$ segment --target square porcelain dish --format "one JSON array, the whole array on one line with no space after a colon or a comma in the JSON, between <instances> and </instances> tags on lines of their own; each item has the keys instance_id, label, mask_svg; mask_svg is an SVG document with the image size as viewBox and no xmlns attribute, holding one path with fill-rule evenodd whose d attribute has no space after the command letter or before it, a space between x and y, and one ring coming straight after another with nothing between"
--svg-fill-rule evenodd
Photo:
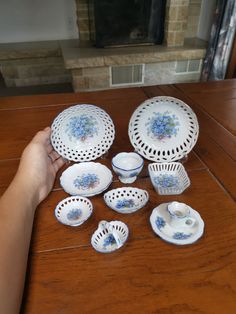
<instances>
[{"instance_id":1,"label":"square porcelain dish","mask_svg":"<svg viewBox=\"0 0 236 314\"><path fill-rule=\"evenodd\" d=\"M148 169L151 180L154 187L158 194L163 195L175 195L183 193L186 188L190 186L190 180L182 164L178 162L171 162L169 163L155 163L149 164Z\"/></svg>"}]
</instances>

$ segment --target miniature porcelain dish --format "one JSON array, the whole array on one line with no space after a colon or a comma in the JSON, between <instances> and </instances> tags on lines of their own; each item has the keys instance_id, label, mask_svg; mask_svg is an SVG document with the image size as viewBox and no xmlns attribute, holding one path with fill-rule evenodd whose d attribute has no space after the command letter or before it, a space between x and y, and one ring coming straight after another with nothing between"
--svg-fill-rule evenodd
<instances>
[{"instance_id":1,"label":"miniature porcelain dish","mask_svg":"<svg viewBox=\"0 0 236 314\"><path fill-rule=\"evenodd\" d=\"M87 104L82 104L70 107L61 112L55 119L52 124L51 141L52 145L57 152L66 159L78 162L89 161L93 160L101 156L107 152L112 144L115 136L115 132L114 125L109 115L102 109L96 106Z\"/></svg>"},{"instance_id":2,"label":"miniature porcelain dish","mask_svg":"<svg viewBox=\"0 0 236 314\"><path fill-rule=\"evenodd\" d=\"M120 221L111 221L109 222L105 221L101 221L99 224L98 228L94 233L92 236L91 240L91 244L96 251L103 253L109 253L114 251L122 247L127 240L129 232L127 225Z\"/></svg>"},{"instance_id":3,"label":"miniature porcelain dish","mask_svg":"<svg viewBox=\"0 0 236 314\"><path fill-rule=\"evenodd\" d=\"M144 157L149 160L157 162L170 162L179 160L188 154L192 149L196 143L199 131L199 127L197 117L190 107L182 101L173 97L159 96L147 100L140 105L134 112L129 123L129 136L131 143L137 152Z\"/></svg>"},{"instance_id":4,"label":"miniature porcelain dish","mask_svg":"<svg viewBox=\"0 0 236 314\"><path fill-rule=\"evenodd\" d=\"M136 153L131 152L127 153L128 152L123 152L116 155L116 156L112 158L112 167L115 172L119 177L119 180L123 183L132 183L136 180L138 175L141 171L143 167L144 163L144 162L141 156Z\"/></svg>"},{"instance_id":5,"label":"miniature porcelain dish","mask_svg":"<svg viewBox=\"0 0 236 314\"><path fill-rule=\"evenodd\" d=\"M84 223L91 215L93 211L93 207L91 201L88 199L84 197L76 196L71 196L73 197L68 197L59 202L55 209L55 216L57 220L61 223L65 225L72 226L78 226Z\"/></svg>"},{"instance_id":6,"label":"miniature porcelain dish","mask_svg":"<svg viewBox=\"0 0 236 314\"><path fill-rule=\"evenodd\" d=\"M75 164L67 168L62 174L60 178L60 183L63 188L68 194L72 195L89 196L93 196L101 193L108 188L112 181L112 172L105 166L100 163L92 162L83 162L85 163Z\"/></svg>"},{"instance_id":7,"label":"miniature porcelain dish","mask_svg":"<svg viewBox=\"0 0 236 314\"><path fill-rule=\"evenodd\" d=\"M151 181L157 193L161 195L175 195L183 193L184 190L190 186L190 180L182 164L178 162L173 162L169 163L153 163L148 165L148 169Z\"/></svg>"},{"instance_id":8,"label":"miniature porcelain dish","mask_svg":"<svg viewBox=\"0 0 236 314\"><path fill-rule=\"evenodd\" d=\"M178 245L184 245L191 244L195 242L202 237L204 230L204 223L201 217L198 212L187 205L182 203L181 204L176 211L175 215L172 216L168 209L171 203L164 203L154 208L150 217L150 222L153 230L159 237L167 242ZM181 211L180 209L183 205L187 206L189 212L186 216L186 212ZM178 203L177 201L172 203Z\"/></svg>"},{"instance_id":9,"label":"miniature porcelain dish","mask_svg":"<svg viewBox=\"0 0 236 314\"><path fill-rule=\"evenodd\" d=\"M112 209L120 213L126 214L135 212L145 206L149 199L149 195L147 191L137 188L129 187L125 187L123 188L119 188L111 190L104 194L104 200L107 205L108 206Z\"/></svg>"}]
</instances>

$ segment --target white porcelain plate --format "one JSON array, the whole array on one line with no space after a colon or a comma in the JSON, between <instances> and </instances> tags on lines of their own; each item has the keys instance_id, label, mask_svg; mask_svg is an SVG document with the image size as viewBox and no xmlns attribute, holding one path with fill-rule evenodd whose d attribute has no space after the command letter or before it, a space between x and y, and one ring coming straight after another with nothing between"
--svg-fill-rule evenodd
<instances>
[{"instance_id":1,"label":"white porcelain plate","mask_svg":"<svg viewBox=\"0 0 236 314\"><path fill-rule=\"evenodd\" d=\"M170 195L181 194L190 184L190 180L182 164L178 162L171 162L169 163L153 163L148 165L148 169L152 184L157 192L161 195Z\"/></svg>"},{"instance_id":2,"label":"white porcelain plate","mask_svg":"<svg viewBox=\"0 0 236 314\"><path fill-rule=\"evenodd\" d=\"M129 123L129 136L131 143L137 152L144 157L149 160L157 162L169 162L178 160L182 158L190 152L194 146L197 140L199 131L199 127L196 115L189 106L180 100L172 97L160 96L145 100L134 112Z\"/></svg>"},{"instance_id":3,"label":"white porcelain plate","mask_svg":"<svg viewBox=\"0 0 236 314\"><path fill-rule=\"evenodd\" d=\"M112 172L105 166L100 163L90 162L83 162L85 163L75 164L67 168L61 175L60 180L61 185L65 191L71 195L90 196L96 195L101 193L108 188L112 181Z\"/></svg>"},{"instance_id":4,"label":"white porcelain plate","mask_svg":"<svg viewBox=\"0 0 236 314\"><path fill-rule=\"evenodd\" d=\"M119 188L111 190L104 194L104 200L107 205L108 206L117 212L126 214L127 213L132 213L136 211L145 206L148 201L149 197L148 192L144 190L137 188L130 187L126 187L124 188Z\"/></svg>"},{"instance_id":5,"label":"white porcelain plate","mask_svg":"<svg viewBox=\"0 0 236 314\"><path fill-rule=\"evenodd\" d=\"M71 226L78 226L84 223L90 216L92 214L93 208L92 204L90 200L84 197L74 196L63 199L60 203L59 202L55 209L55 216L57 220L63 224Z\"/></svg>"},{"instance_id":6,"label":"white porcelain plate","mask_svg":"<svg viewBox=\"0 0 236 314\"><path fill-rule=\"evenodd\" d=\"M91 240L91 244L96 251L103 253L109 253L114 251L122 247L127 240L129 232L128 228L126 224L120 221L113 221L107 222L102 220L99 224L98 228L94 233L92 236Z\"/></svg>"},{"instance_id":7,"label":"white porcelain plate","mask_svg":"<svg viewBox=\"0 0 236 314\"><path fill-rule=\"evenodd\" d=\"M51 141L52 145L57 152L66 159L78 162L94 160L108 151L113 142L115 135L114 125L109 115L102 109L96 106L87 104L83 104L70 107L61 112L54 120L51 127L52 131L51 136Z\"/></svg>"},{"instance_id":8,"label":"white porcelain plate","mask_svg":"<svg viewBox=\"0 0 236 314\"><path fill-rule=\"evenodd\" d=\"M184 245L191 244L195 242L203 235L204 229L204 223L201 217L198 212L191 208L191 215L197 222L191 227L178 229L174 229L170 224L170 220L171 218L169 213L167 209L168 203L164 203L154 208L150 217L150 221L153 231L161 238L167 242L178 245Z\"/></svg>"}]
</instances>

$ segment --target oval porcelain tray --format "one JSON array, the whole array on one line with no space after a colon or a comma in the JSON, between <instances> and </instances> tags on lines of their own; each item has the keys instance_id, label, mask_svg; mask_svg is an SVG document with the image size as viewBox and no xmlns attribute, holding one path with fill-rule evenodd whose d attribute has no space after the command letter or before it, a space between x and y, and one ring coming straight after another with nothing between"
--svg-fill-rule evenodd
<instances>
[{"instance_id":1,"label":"oval porcelain tray","mask_svg":"<svg viewBox=\"0 0 236 314\"><path fill-rule=\"evenodd\" d=\"M107 205L108 206L117 212L126 214L128 213L132 213L140 209L145 206L148 201L149 197L148 192L144 190L136 188L130 187L126 187L124 188L119 188L111 190L104 194L104 200Z\"/></svg>"},{"instance_id":2,"label":"oval porcelain tray","mask_svg":"<svg viewBox=\"0 0 236 314\"><path fill-rule=\"evenodd\" d=\"M78 226L82 224L91 216L93 209L93 208L92 204L90 200L84 197L74 196L63 199L61 202L59 202L55 209L55 216L58 221L63 224L71 226Z\"/></svg>"},{"instance_id":3,"label":"oval porcelain tray","mask_svg":"<svg viewBox=\"0 0 236 314\"><path fill-rule=\"evenodd\" d=\"M161 195L172 195L181 194L190 184L190 180L182 164L178 162L172 162L170 163L153 163L148 165L148 169L152 184L157 192Z\"/></svg>"},{"instance_id":4,"label":"oval porcelain tray","mask_svg":"<svg viewBox=\"0 0 236 314\"><path fill-rule=\"evenodd\" d=\"M115 136L115 131L113 122L109 115L102 109L96 106L87 104L82 104L70 107L61 112L54 120L51 127L52 132L51 135L51 141L52 145L57 152L66 159L78 162L94 160L107 152L112 144Z\"/></svg>"},{"instance_id":5,"label":"oval porcelain tray","mask_svg":"<svg viewBox=\"0 0 236 314\"><path fill-rule=\"evenodd\" d=\"M170 220L171 218L169 213L167 207L169 203L164 203L154 208L150 217L150 221L153 231L161 238L165 241L173 244L180 245L184 245L191 244L197 241L203 235L204 229L204 223L201 217L198 212L191 208L191 217L197 221L193 227L189 228L175 229L170 224Z\"/></svg>"},{"instance_id":6,"label":"oval porcelain tray","mask_svg":"<svg viewBox=\"0 0 236 314\"><path fill-rule=\"evenodd\" d=\"M196 143L198 137L199 129L197 118L195 114L189 106L180 100L172 97L160 96L147 100L138 107L134 112L129 123L129 136L131 143L137 152L144 157L149 160L157 162L169 162L179 160L188 154L192 149Z\"/></svg>"},{"instance_id":7,"label":"oval porcelain tray","mask_svg":"<svg viewBox=\"0 0 236 314\"><path fill-rule=\"evenodd\" d=\"M126 224L120 221L111 221L109 222L105 221L101 221L99 224L98 228L94 233L92 236L91 240L91 244L96 251L103 253L110 253L122 247L127 240L129 232L128 228Z\"/></svg>"},{"instance_id":8,"label":"oval porcelain tray","mask_svg":"<svg viewBox=\"0 0 236 314\"><path fill-rule=\"evenodd\" d=\"M83 162L85 163L75 164L67 168L62 174L60 178L60 183L63 188L67 193L71 195L90 196L96 195L101 193L108 188L112 181L112 172L105 166L99 163L91 162Z\"/></svg>"}]
</instances>

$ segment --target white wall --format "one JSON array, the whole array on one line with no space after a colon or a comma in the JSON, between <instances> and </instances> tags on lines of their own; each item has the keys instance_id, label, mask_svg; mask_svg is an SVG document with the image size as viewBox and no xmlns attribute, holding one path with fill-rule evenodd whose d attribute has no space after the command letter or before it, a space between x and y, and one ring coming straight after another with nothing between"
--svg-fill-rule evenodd
<instances>
[{"instance_id":1,"label":"white wall","mask_svg":"<svg viewBox=\"0 0 236 314\"><path fill-rule=\"evenodd\" d=\"M0 43L19 42L50 40L69 39L78 38L78 31L76 23L76 7L75 0L0 0Z\"/></svg>"}]
</instances>

